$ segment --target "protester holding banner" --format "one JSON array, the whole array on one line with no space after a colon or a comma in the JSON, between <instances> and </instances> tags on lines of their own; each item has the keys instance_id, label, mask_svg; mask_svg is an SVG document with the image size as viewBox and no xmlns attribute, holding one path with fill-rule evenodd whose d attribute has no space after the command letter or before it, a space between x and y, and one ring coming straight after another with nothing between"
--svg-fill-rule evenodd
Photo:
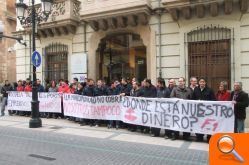
<instances>
[{"instance_id":1,"label":"protester holding banner","mask_svg":"<svg viewBox=\"0 0 249 165\"><path fill-rule=\"evenodd\" d=\"M157 98L169 98L170 96L170 92L168 88L167 88L165 84L165 80L161 78L158 78L157 83ZM151 128L152 135L153 137L157 137L160 136L160 130L162 129L158 128ZM166 137L170 137L170 130L167 130L166 128L165 133L165 137L168 136Z\"/></svg>"},{"instance_id":2,"label":"protester holding banner","mask_svg":"<svg viewBox=\"0 0 249 165\"><path fill-rule=\"evenodd\" d=\"M216 100L215 95L212 89L208 87L206 83L206 79L204 78L200 78L198 82L199 82L199 86L194 89L193 96L193 100L201 100L214 101ZM197 138L198 143L199 142L203 141L204 134L196 134ZM207 141L209 142L211 135L207 135Z\"/></svg>"},{"instance_id":3,"label":"protester holding banner","mask_svg":"<svg viewBox=\"0 0 249 165\"><path fill-rule=\"evenodd\" d=\"M168 89L170 90L170 94L175 86L176 88L176 84L175 79L172 78L168 80Z\"/></svg>"},{"instance_id":4,"label":"protester holding banner","mask_svg":"<svg viewBox=\"0 0 249 165\"><path fill-rule=\"evenodd\" d=\"M107 90L107 94L108 96L117 95L120 93L119 88L118 90L116 85L118 84L114 81L112 81L109 88ZM108 122L110 123L107 125L108 129L115 127L114 126L113 120L109 120ZM120 128L119 127L119 121L117 120L116 119L115 124L116 129Z\"/></svg>"},{"instance_id":5,"label":"protester holding banner","mask_svg":"<svg viewBox=\"0 0 249 165\"><path fill-rule=\"evenodd\" d=\"M94 85L94 80L92 79L88 79L87 82L87 86L84 88L83 93L84 96L94 97L95 96ZM94 124L95 121L92 119L83 119L84 124L90 124L91 127L94 126L95 122Z\"/></svg>"},{"instance_id":6,"label":"protester holding banner","mask_svg":"<svg viewBox=\"0 0 249 165\"><path fill-rule=\"evenodd\" d=\"M98 82L97 83L95 88L94 89L94 96L106 96L107 94L107 90L103 83L104 82L100 79L96 81ZM100 120L95 120L95 127L98 127L101 122Z\"/></svg>"},{"instance_id":7,"label":"protester holding banner","mask_svg":"<svg viewBox=\"0 0 249 165\"><path fill-rule=\"evenodd\" d=\"M130 92L132 88L132 86L127 82L126 78L122 78L121 83L121 91L120 95L125 96L130 96Z\"/></svg>"},{"instance_id":8,"label":"protester holding banner","mask_svg":"<svg viewBox=\"0 0 249 165\"><path fill-rule=\"evenodd\" d=\"M130 96L135 97L140 97L144 94L141 92L143 92L140 88L140 83L139 83L135 81L133 81L132 88L131 93L130 91ZM130 132L135 132L137 129L137 125L131 124L127 124L128 126L128 130L132 131Z\"/></svg>"},{"instance_id":9,"label":"protester holding banner","mask_svg":"<svg viewBox=\"0 0 249 165\"><path fill-rule=\"evenodd\" d=\"M230 101L231 97L231 95L229 91L227 90L228 86L228 83L226 81L222 81L221 83L220 81L219 89L216 95L216 100L219 101Z\"/></svg>"},{"instance_id":10,"label":"protester holding banner","mask_svg":"<svg viewBox=\"0 0 249 165\"><path fill-rule=\"evenodd\" d=\"M182 99L189 100L192 98L192 93L190 89L185 86L185 78L181 77L178 80L178 86L173 89L170 95L171 98L178 98ZM179 131L172 131L172 140L175 140L179 138ZM183 132L183 139L188 141L190 137L190 133L188 132Z\"/></svg>"},{"instance_id":11,"label":"protester holding banner","mask_svg":"<svg viewBox=\"0 0 249 165\"><path fill-rule=\"evenodd\" d=\"M23 81L21 80L19 80L17 84L18 84L16 90L16 91L21 92L25 91L24 90ZM22 115L23 112L21 111L16 110L16 115Z\"/></svg>"},{"instance_id":12,"label":"protester holding banner","mask_svg":"<svg viewBox=\"0 0 249 165\"><path fill-rule=\"evenodd\" d=\"M48 90L49 94L51 92L58 92L58 87L56 86L56 82L55 81L51 81L50 86L49 84L50 88L49 86ZM50 118L51 116L56 119L57 117L58 119L59 114L57 113L48 113L48 117Z\"/></svg>"},{"instance_id":13,"label":"protester holding banner","mask_svg":"<svg viewBox=\"0 0 249 165\"><path fill-rule=\"evenodd\" d=\"M152 98L156 98L157 96L157 90L155 86L153 84L152 86L151 79L149 79L145 78L143 84L144 82L143 95L140 97ZM150 128L145 126L142 126L141 128L141 132L145 133L149 133L150 132Z\"/></svg>"},{"instance_id":14,"label":"protester holding banner","mask_svg":"<svg viewBox=\"0 0 249 165\"><path fill-rule=\"evenodd\" d=\"M1 116L4 116L5 114L5 106L7 105L8 99L8 92L13 91L13 88L10 84L8 80L5 80L5 84L1 89L1 93L3 96L1 108ZM11 112L9 111L10 116L12 114L10 114Z\"/></svg>"},{"instance_id":15,"label":"protester holding banner","mask_svg":"<svg viewBox=\"0 0 249 165\"><path fill-rule=\"evenodd\" d=\"M191 77L190 79L190 83L189 88L191 91L192 93L194 90L198 85L197 78L195 77Z\"/></svg>"},{"instance_id":16,"label":"protester holding banner","mask_svg":"<svg viewBox=\"0 0 249 165\"><path fill-rule=\"evenodd\" d=\"M245 131L244 124L246 117L246 108L248 105L248 94L243 91L242 88L242 83L240 82L235 82L234 85L234 91L231 92L231 100L232 100L234 105L235 121L235 125L234 132L237 133L244 133Z\"/></svg>"},{"instance_id":17,"label":"protester holding banner","mask_svg":"<svg viewBox=\"0 0 249 165\"><path fill-rule=\"evenodd\" d=\"M27 78L26 81L24 89L25 92L32 92L32 86L31 82L29 78Z\"/></svg>"}]
</instances>

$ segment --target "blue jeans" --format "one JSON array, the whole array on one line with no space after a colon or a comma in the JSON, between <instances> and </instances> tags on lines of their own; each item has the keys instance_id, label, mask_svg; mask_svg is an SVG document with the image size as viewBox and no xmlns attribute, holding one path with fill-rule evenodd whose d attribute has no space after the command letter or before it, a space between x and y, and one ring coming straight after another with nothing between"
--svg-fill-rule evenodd
<instances>
[{"instance_id":1,"label":"blue jeans","mask_svg":"<svg viewBox=\"0 0 249 165\"><path fill-rule=\"evenodd\" d=\"M3 97L2 99L1 112L1 116L4 116L5 112L4 114L5 108L5 107L7 104L7 97Z\"/></svg>"},{"instance_id":2,"label":"blue jeans","mask_svg":"<svg viewBox=\"0 0 249 165\"><path fill-rule=\"evenodd\" d=\"M245 120L243 119L237 119L236 123L237 125L237 129L236 127L237 133L244 133L245 132L244 123Z\"/></svg>"}]
</instances>

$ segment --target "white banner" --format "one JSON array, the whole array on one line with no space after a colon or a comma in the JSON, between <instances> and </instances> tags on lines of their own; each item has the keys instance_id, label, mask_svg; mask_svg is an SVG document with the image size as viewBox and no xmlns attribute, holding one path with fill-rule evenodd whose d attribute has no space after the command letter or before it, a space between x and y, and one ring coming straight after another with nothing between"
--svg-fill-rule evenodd
<instances>
[{"instance_id":1,"label":"white banner","mask_svg":"<svg viewBox=\"0 0 249 165\"><path fill-rule=\"evenodd\" d=\"M63 101L64 115L67 116L72 116L82 118L92 119L113 120L122 120L121 109L119 102L121 102L122 97L118 96L109 96L89 97L80 95L72 94L63 94Z\"/></svg>"},{"instance_id":2,"label":"white banner","mask_svg":"<svg viewBox=\"0 0 249 165\"><path fill-rule=\"evenodd\" d=\"M146 126L180 131L207 134L212 134L220 132L234 132L234 111L232 102L208 101L203 101L185 100L173 98L145 98L131 97L111 96L91 97L69 94L64 94L63 97L64 115L69 116L92 119L115 120L120 120L127 123Z\"/></svg>"},{"instance_id":3,"label":"white banner","mask_svg":"<svg viewBox=\"0 0 249 165\"><path fill-rule=\"evenodd\" d=\"M31 111L31 107L32 93L30 92L22 92L12 91L14 92L9 92L8 96L8 100L7 109L10 110L27 111ZM42 112L46 112L61 113L61 95L58 93L53 92L49 93L41 92L42 93L38 93L39 107L39 111Z\"/></svg>"}]
</instances>

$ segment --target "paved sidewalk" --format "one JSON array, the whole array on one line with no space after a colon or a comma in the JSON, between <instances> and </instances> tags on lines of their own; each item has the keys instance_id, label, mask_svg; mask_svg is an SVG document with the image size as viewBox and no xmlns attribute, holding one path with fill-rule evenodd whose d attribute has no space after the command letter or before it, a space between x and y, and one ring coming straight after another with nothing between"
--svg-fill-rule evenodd
<instances>
[{"instance_id":1,"label":"paved sidewalk","mask_svg":"<svg viewBox=\"0 0 249 165\"><path fill-rule=\"evenodd\" d=\"M28 123L29 125L29 117L15 116L9 116L7 115L0 118L0 126L16 128L21 129L32 130L36 131L51 132L61 134L75 135L80 136L96 138L101 139L108 139L114 141L119 141L135 143L139 143L153 145L165 146L170 147L179 148L184 147L182 148L204 151L208 151L208 144L204 142L203 143L191 142L187 142L180 140L173 141L169 139L166 140L162 137L151 137L148 135L137 132L130 132L125 129L108 129L105 127L99 127L81 126L77 123L63 119L50 119L42 118L42 128L29 128Z\"/></svg>"}]
</instances>

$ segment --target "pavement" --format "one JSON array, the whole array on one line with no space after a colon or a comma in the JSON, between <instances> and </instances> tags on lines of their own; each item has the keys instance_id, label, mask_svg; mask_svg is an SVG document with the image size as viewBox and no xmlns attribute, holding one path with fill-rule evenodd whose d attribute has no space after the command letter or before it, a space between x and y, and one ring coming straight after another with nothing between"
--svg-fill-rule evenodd
<instances>
[{"instance_id":1,"label":"pavement","mask_svg":"<svg viewBox=\"0 0 249 165\"><path fill-rule=\"evenodd\" d=\"M166 140L162 137L154 137L136 132L130 132L125 129L108 129L105 127L97 127L81 126L74 122L63 119L48 119L42 118L43 126L40 128L29 128L28 126L30 118L18 116L7 116L0 117L0 165L25 165L29 164L36 165L58 165L96 165L125 165L150 164L157 165L163 164L170 165L204 165L208 164L208 143L187 142L182 140L173 141L168 139Z\"/></svg>"}]
</instances>

